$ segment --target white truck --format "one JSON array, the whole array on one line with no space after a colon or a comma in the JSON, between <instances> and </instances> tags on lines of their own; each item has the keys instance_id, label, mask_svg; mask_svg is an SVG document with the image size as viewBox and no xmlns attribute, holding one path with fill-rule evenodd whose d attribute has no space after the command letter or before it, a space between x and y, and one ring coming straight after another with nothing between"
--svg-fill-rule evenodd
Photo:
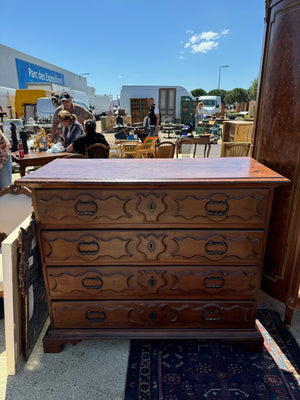
<instances>
[{"instance_id":1,"label":"white truck","mask_svg":"<svg viewBox=\"0 0 300 400\"><path fill-rule=\"evenodd\" d=\"M219 96L200 96L198 99L198 101L203 103L205 109L208 110L211 115L213 115L217 113L221 113L222 109L222 104L221 97Z\"/></svg>"},{"instance_id":2,"label":"white truck","mask_svg":"<svg viewBox=\"0 0 300 400\"><path fill-rule=\"evenodd\" d=\"M102 115L109 112L113 111L113 102L112 95L108 95L104 94L105 95L97 95L89 97L90 101L91 107L96 118L97 119Z\"/></svg>"},{"instance_id":3,"label":"white truck","mask_svg":"<svg viewBox=\"0 0 300 400\"><path fill-rule=\"evenodd\" d=\"M132 116L132 122L141 122L148 113L147 98L153 97L155 104L159 107L161 115L162 121L167 121L180 120L184 123L183 119L187 117L191 119L192 109L196 100L195 98L188 90L181 86L170 86L148 85L123 85L120 94L120 109L124 109L127 114ZM186 109L186 107L182 107L182 101L191 104L191 111L187 111L187 116L183 118L183 108Z\"/></svg>"}]
</instances>

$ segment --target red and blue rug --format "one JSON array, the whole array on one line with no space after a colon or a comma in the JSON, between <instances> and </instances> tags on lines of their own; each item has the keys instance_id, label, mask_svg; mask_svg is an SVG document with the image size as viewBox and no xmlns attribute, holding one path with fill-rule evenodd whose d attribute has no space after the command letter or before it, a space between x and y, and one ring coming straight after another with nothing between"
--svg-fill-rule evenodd
<instances>
[{"instance_id":1,"label":"red and blue rug","mask_svg":"<svg viewBox=\"0 0 300 400\"><path fill-rule=\"evenodd\" d=\"M300 400L300 351L294 338L285 328L277 312L268 310L258 310L259 327L264 338L264 350L260 354L243 352L239 346L220 341L192 340L132 340L131 344L127 376L125 400L263 400Z\"/></svg>"}]
</instances>

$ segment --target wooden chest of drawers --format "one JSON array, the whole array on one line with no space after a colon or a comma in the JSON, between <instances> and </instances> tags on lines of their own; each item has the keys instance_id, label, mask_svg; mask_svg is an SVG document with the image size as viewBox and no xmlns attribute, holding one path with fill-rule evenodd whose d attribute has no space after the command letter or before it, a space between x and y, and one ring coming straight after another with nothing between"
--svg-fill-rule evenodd
<instances>
[{"instance_id":1,"label":"wooden chest of drawers","mask_svg":"<svg viewBox=\"0 0 300 400\"><path fill-rule=\"evenodd\" d=\"M51 324L44 339L44 351L59 352L65 342L75 343L81 339L112 338L218 338L242 340L260 350L262 339L255 326L257 299L274 188L289 181L251 158L217 158L219 159L89 160L74 159L57 160L17 181L32 189L44 274L48 297Z\"/></svg>"}]
</instances>

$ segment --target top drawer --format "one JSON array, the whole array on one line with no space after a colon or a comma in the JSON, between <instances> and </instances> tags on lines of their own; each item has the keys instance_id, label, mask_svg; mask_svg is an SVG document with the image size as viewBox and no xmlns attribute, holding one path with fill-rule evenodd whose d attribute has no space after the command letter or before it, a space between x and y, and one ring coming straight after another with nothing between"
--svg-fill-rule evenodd
<instances>
[{"instance_id":1,"label":"top drawer","mask_svg":"<svg viewBox=\"0 0 300 400\"><path fill-rule=\"evenodd\" d=\"M270 191L266 189L198 189L177 190L133 189L129 190L71 189L43 189L34 191L36 218L39 223L49 229L56 228L60 225L65 229L70 228L112 228L124 228L142 225L150 228L159 224L161 228L184 228L188 227L199 228L209 228L213 222L215 227L226 228L264 228L266 221L266 212L268 205Z\"/></svg>"}]
</instances>

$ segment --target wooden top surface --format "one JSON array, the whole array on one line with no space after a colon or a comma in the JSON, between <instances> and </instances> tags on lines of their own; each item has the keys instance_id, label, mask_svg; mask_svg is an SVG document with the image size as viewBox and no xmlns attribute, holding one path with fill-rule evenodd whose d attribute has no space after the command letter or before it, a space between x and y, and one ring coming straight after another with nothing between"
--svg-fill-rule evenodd
<instances>
[{"instance_id":1,"label":"wooden top surface","mask_svg":"<svg viewBox=\"0 0 300 400\"><path fill-rule=\"evenodd\" d=\"M48 153L45 151L29 151L28 154L24 154L24 157L20 158L18 154L19 154L19 151L15 152L13 152L12 155L13 161L20 162L35 159L41 159L45 158L49 159L53 158L53 159L61 157L64 157L70 153L63 152L59 153Z\"/></svg>"},{"instance_id":2,"label":"wooden top surface","mask_svg":"<svg viewBox=\"0 0 300 400\"><path fill-rule=\"evenodd\" d=\"M168 159L57 159L16 181L16 183L31 187L59 187L74 186L74 184L89 185L143 184L147 183L162 184L176 183L181 184L211 184L240 182L247 183L265 183L276 186L290 181L253 159L246 157L222 158Z\"/></svg>"}]
</instances>

